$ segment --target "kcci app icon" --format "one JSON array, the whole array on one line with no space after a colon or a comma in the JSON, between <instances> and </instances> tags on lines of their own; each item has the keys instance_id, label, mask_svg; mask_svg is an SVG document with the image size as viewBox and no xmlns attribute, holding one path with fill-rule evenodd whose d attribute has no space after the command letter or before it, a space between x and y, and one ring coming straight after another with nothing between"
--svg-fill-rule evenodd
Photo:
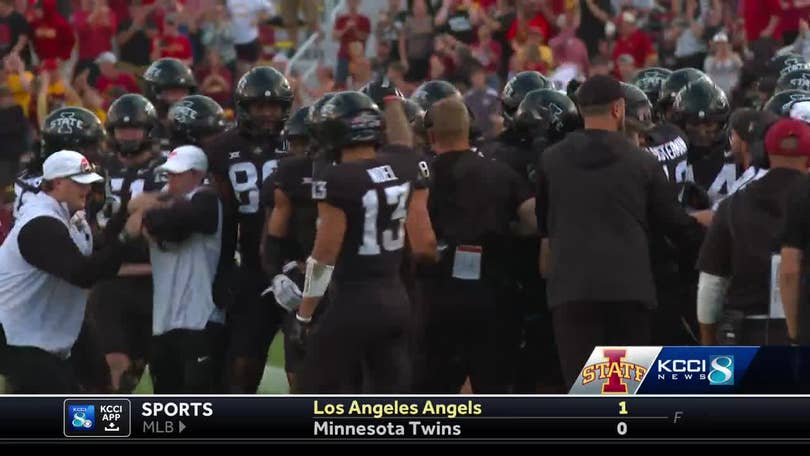
<instances>
[{"instance_id":1,"label":"kcci app icon","mask_svg":"<svg viewBox=\"0 0 810 456\"><path fill-rule=\"evenodd\" d=\"M710 358L710 371L708 375L708 378L710 385L734 385L734 355L722 355L720 356L714 356Z\"/></svg>"},{"instance_id":2,"label":"kcci app icon","mask_svg":"<svg viewBox=\"0 0 810 456\"><path fill-rule=\"evenodd\" d=\"M76 431L94 431L96 422L95 415L95 405L70 405L68 408L68 413L70 421L69 425L71 430Z\"/></svg>"}]
</instances>

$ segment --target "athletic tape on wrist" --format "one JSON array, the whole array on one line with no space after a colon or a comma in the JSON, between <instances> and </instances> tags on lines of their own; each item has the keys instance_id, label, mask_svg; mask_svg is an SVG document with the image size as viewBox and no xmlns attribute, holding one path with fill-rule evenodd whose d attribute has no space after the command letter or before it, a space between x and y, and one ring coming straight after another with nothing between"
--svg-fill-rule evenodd
<instances>
[{"instance_id":1,"label":"athletic tape on wrist","mask_svg":"<svg viewBox=\"0 0 810 456\"><path fill-rule=\"evenodd\" d=\"M306 262L306 273L303 293L303 297L322 297L325 293L331 280L332 273L335 267L319 262L310 256Z\"/></svg>"}]
</instances>

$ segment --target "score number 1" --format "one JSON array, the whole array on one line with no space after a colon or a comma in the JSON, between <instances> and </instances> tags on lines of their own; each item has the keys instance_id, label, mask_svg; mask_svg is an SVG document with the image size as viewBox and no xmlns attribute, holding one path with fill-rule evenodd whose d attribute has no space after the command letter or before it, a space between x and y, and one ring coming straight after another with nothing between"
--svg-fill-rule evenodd
<instances>
[{"instance_id":1,"label":"score number 1","mask_svg":"<svg viewBox=\"0 0 810 456\"><path fill-rule=\"evenodd\" d=\"M626 435L627 431L627 425L624 421L620 421L617 425L617 431L618 435L622 436ZM626 401L619 401L619 415L628 415L627 407L626 405Z\"/></svg>"}]
</instances>

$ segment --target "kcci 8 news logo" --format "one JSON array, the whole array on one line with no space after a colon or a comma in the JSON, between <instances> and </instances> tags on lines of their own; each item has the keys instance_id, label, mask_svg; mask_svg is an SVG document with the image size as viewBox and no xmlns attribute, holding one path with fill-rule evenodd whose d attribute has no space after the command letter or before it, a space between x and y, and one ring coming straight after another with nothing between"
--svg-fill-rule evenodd
<instances>
[{"instance_id":1,"label":"kcci 8 news logo","mask_svg":"<svg viewBox=\"0 0 810 456\"><path fill-rule=\"evenodd\" d=\"M736 386L757 351L757 347L596 347L585 364L577 380L570 390L570 394L722 394L734 392Z\"/></svg>"}]
</instances>

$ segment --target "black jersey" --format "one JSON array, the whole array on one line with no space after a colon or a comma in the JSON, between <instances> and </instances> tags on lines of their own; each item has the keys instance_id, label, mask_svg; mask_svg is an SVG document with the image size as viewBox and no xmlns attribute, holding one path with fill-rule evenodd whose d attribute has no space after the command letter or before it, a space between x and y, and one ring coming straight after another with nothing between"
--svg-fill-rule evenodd
<instances>
[{"instance_id":1,"label":"black jersey","mask_svg":"<svg viewBox=\"0 0 810 456\"><path fill-rule=\"evenodd\" d=\"M375 158L337 164L327 169L324 174L324 180L313 183L313 199L324 201L344 211L346 218L346 229L340 254L335 267L334 280L353 282L375 279L398 279L405 242L405 221L412 192L420 178L415 154L402 154L378 153Z\"/></svg>"},{"instance_id":2,"label":"black jersey","mask_svg":"<svg viewBox=\"0 0 810 456\"><path fill-rule=\"evenodd\" d=\"M292 218L289 223L290 238L296 242L302 257L309 254L312 250L315 236L317 215L317 207L312 198L312 184L313 164L311 158L304 156L290 156L280 160L274 173L266 179L262 187L262 205L267 208L272 208L274 204L274 193L276 189L281 191L290 199L292 206Z\"/></svg>"},{"instance_id":3,"label":"black jersey","mask_svg":"<svg viewBox=\"0 0 810 456\"><path fill-rule=\"evenodd\" d=\"M96 218L100 227L105 227L107 219L119 211L123 197L128 194L131 199L143 192L152 192L162 190L166 182L166 176L155 169L165 160L161 157L156 158L138 167L127 167L117 158L113 157L102 164L106 179L106 203L104 209L97 214Z\"/></svg>"},{"instance_id":4,"label":"black jersey","mask_svg":"<svg viewBox=\"0 0 810 456\"><path fill-rule=\"evenodd\" d=\"M669 181L675 184L680 184L686 180L687 170L687 163L688 143L686 134L676 125L669 123L663 123L655 126L652 130L647 133L645 149L655 156L661 165L663 170Z\"/></svg>"},{"instance_id":5,"label":"black jersey","mask_svg":"<svg viewBox=\"0 0 810 456\"><path fill-rule=\"evenodd\" d=\"M261 188L267 177L272 174L278 165L279 160L287 155L284 141L278 137L264 138L256 138L242 134L238 128L233 128L213 139L206 147L209 158L209 169L217 179L227 183L231 190L229 195L222 195L226 214L232 214L236 217L228 222L232 225L235 221L239 226L239 249L242 265L252 268L260 268L259 255L259 247L264 221L264 215L260 204ZM227 229L223 232L235 237L236 229Z\"/></svg>"},{"instance_id":6,"label":"black jersey","mask_svg":"<svg viewBox=\"0 0 810 456\"><path fill-rule=\"evenodd\" d=\"M717 149L690 162L687 168L686 180L694 182L707 191L712 205L720 200L732 192L738 176L738 169L733 157L730 153L726 152L721 149Z\"/></svg>"}]
</instances>

